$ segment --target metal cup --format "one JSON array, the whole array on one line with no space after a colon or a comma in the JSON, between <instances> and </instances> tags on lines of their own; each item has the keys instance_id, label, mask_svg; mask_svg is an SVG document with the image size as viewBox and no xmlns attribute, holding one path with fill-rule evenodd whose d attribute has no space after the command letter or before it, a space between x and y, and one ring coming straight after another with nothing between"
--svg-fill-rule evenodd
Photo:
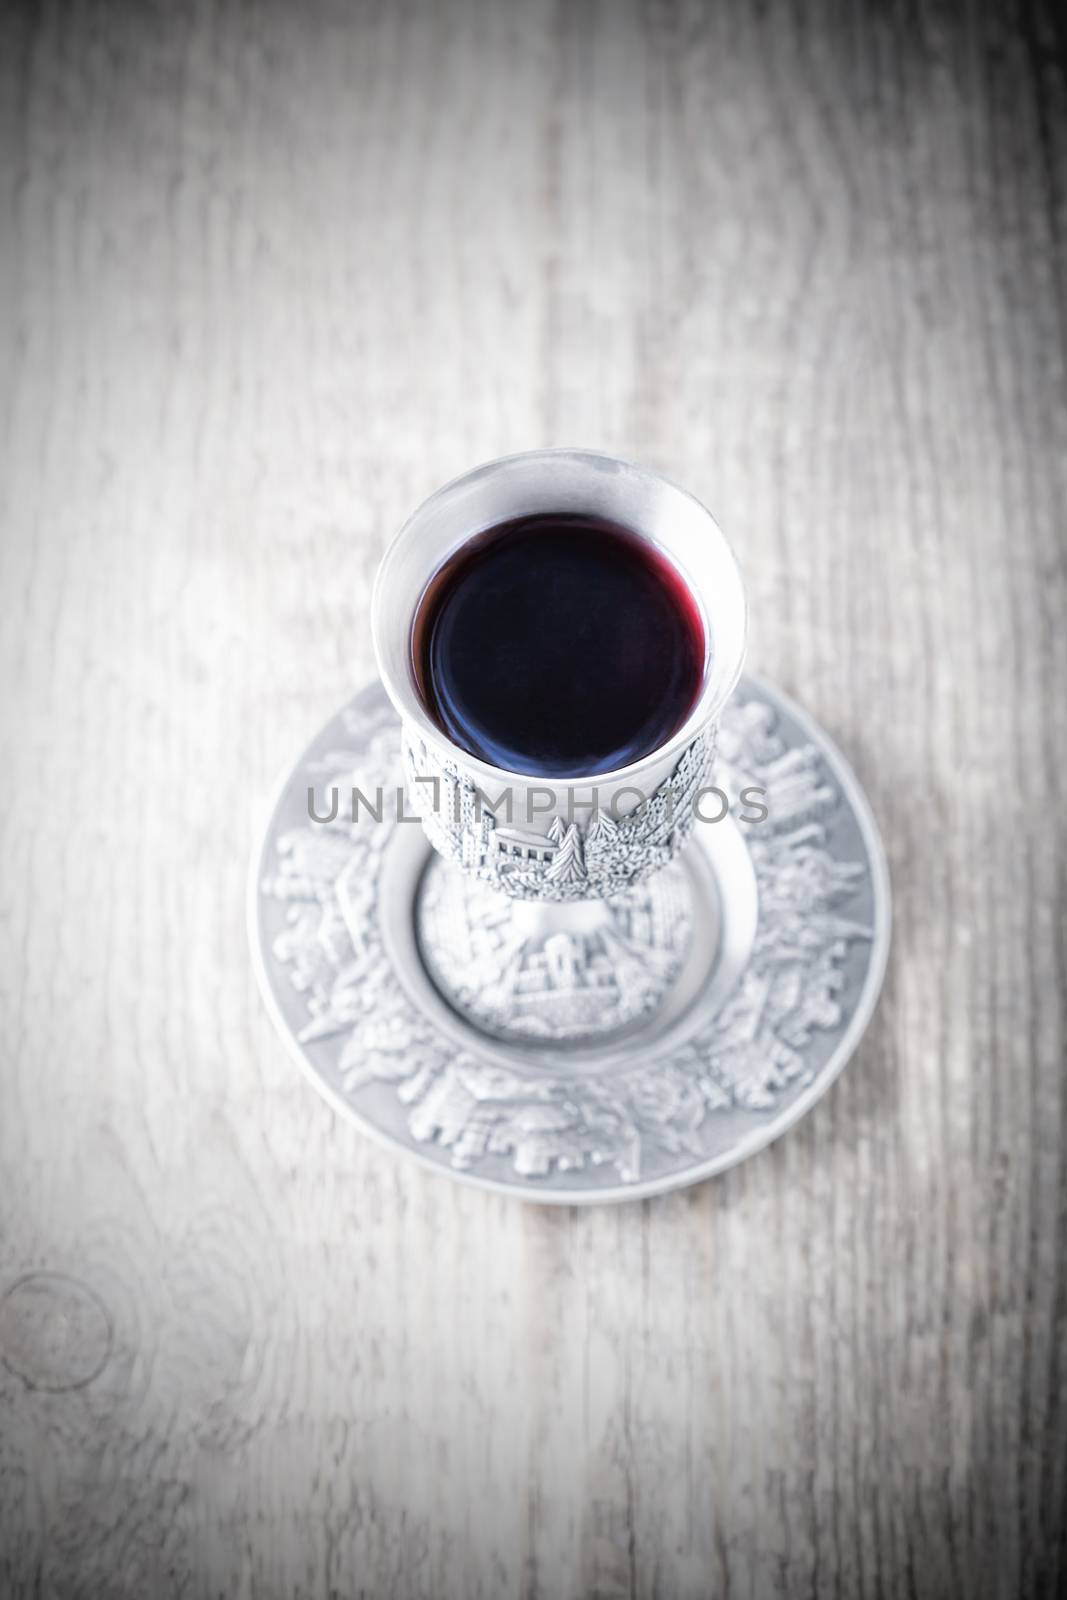
<instances>
[{"instance_id":1,"label":"metal cup","mask_svg":"<svg viewBox=\"0 0 1067 1600\"><path fill-rule=\"evenodd\" d=\"M747 612L741 578L731 548L710 514L689 494L650 470L593 452L558 448L493 460L450 483L423 502L392 543L379 568L372 603L372 633L381 679L400 716L408 795L436 852L465 876L429 876L417 915L422 956L446 999L485 1030L510 1039L537 1037L568 1044L610 1034L658 1004L678 971L690 930L688 890L678 879L654 876L670 863L692 828L694 807L712 761L717 717L741 675ZM612 772L562 780L506 771L479 760L455 744L429 714L419 693L412 651L413 622L427 586L445 563L471 538L501 523L538 513L581 515L623 526L664 553L684 579L701 612L707 649L701 691L684 725L650 755Z\"/></svg>"},{"instance_id":2,"label":"metal cup","mask_svg":"<svg viewBox=\"0 0 1067 1600\"><path fill-rule=\"evenodd\" d=\"M739 678L744 657L746 610L741 576L729 545L711 515L689 494L650 470L593 452L559 448L505 457L476 468L434 493L409 519L382 559L372 599L372 633L381 679L402 720L410 794L432 843L444 856L518 899L568 900L609 896L664 864L684 837L691 820L692 797L706 773L716 718ZM665 554L683 577L700 609L706 642L703 685L685 724L649 756L607 774L561 780L509 772L475 758L452 742L429 714L419 694L412 656L412 622L432 576L474 535L513 518L549 512L590 516L624 526ZM563 871L556 865L569 834ZM504 792L507 815L494 802Z\"/></svg>"}]
</instances>

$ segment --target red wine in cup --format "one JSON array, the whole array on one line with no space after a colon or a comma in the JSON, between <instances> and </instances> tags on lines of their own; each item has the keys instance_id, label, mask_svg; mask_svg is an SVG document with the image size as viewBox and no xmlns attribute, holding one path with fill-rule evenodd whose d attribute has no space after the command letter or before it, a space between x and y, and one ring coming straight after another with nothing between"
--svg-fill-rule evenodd
<instances>
[{"instance_id":1,"label":"red wine in cup","mask_svg":"<svg viewBox=\"0 0 1067 1600\"><path fill-rule=\"evenodd\" d=\"M412 631L413 663L422 699L438 725L458 747L493 766L527 775L557 778L592 777L618 769L651 754L682 727L698 697L704 677L706 645L701 612L680 574L659 551L624 528L582 515L536 514L501 524L471 539L434 575L419 604Z\"/></svg>"}]
</instances>

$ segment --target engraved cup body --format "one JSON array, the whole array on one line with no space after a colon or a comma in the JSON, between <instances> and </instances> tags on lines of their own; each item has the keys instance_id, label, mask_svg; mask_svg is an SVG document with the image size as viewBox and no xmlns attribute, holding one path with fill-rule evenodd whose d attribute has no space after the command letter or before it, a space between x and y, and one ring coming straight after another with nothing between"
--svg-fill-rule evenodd
<instances>
[{"instance_id":1,"label":"engraved cup body","mask_svg":"<svg viewBox=\"0 0 1067 1600\"><path fill-rule=\"evenodd\" d=\"M379 569L372 605L373 642L383 683L401 717L408 793L434 847L448 860L517 900L567 901L608 898L646 877L670 860L692 825L694 801L710 767L717 716L737 681L744 658L746 611L743 587L734 554L710 514L689 494L650 470L593 452L565 449L532 452L492 461L445 485L418 508L390 546ZM562 781L505 771L473 757L450 740L429 714L419 694L412 655L412 625L422 596L434 575L469 539L497 524L539 513L563 513L601 519L627 528L656 547L680 572L701 612L707 649L701 690L683 726L649 756L611 773Z\"/></svg>"}]
</instances>

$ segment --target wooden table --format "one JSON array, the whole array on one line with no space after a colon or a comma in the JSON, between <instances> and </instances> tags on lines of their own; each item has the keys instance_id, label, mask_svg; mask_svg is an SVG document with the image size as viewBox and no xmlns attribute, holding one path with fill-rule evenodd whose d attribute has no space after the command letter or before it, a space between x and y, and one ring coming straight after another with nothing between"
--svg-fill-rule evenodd
<instances>
[{"instance_id":1,"label":"wooden table","mask_svg":"<svg viewBox=\"0 0 1067 1600\"><path fill-rule=\"evenodd\" d=\"M1065 690L1065 204L1067 75L1052 12L991 15L679 3L116 5L6 7L0 30L2 901L0 911L0 1594L13 1597L218 1597L1053 1596L1067 1581L1067 1104L1062 1051ZM547 443L582 443L658 465L710 503L740 551L751 595L754 664L804 701L850 754L885 831L897 904L891 971L876 1020L843 1080L787 1139L725 1178L650 1204L552 1213L460 1188L379 1150L334 1116L292 1068L254 992L242 915L251 821L276 771L372 671L367 593L382 546L427 491L480 458Z\"/></svg>"}]
</instances>

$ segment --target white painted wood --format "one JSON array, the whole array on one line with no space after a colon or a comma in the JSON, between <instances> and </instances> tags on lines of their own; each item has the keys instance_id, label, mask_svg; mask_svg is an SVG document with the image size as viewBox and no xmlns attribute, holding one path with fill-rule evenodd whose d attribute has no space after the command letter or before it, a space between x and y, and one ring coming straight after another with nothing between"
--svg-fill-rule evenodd
<instances>
[{"instance_id":1,"label":"white painted wood","mask_svg":"<svg viewBox=\"0 0 1067 1600\"><path fill-rule=\"evenodd\" d=\"M1067 1579L1067 1184L1063 1058L1064 467L1063 51L1049 16L1029 9L1019 22L740 4L324 4L24 7L0 20L0 684L0 1343L0 1593L21 1596L861 1596L1052 1596ZM259 1005L246 957L242 901L253 804L310 731L371 674L368 589L382 545L425 492L481 458L547 443L580 443L647 460L693 487L737 542L752 598L753 663L802 698L854 760L885 830L896 892L896 937L884 1002L858 1057L828 1099L777 1148L698 1191L617 1210L547 1214L449 1185L359 1139L294 1072Z\"/></svg>"}]
</instances>

